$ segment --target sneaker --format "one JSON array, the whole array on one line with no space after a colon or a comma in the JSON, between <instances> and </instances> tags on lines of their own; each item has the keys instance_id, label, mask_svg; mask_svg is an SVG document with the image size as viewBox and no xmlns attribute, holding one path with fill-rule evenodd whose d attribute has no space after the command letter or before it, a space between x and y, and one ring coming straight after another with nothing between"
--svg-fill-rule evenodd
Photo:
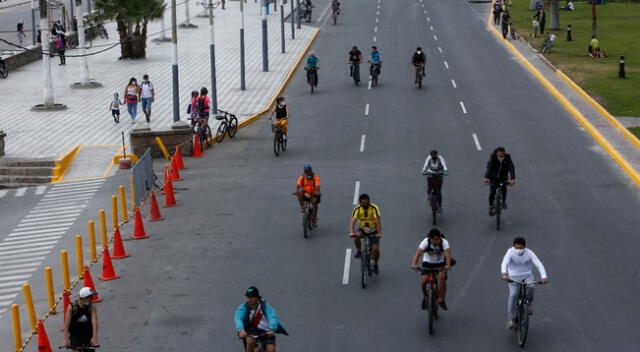
<instances>
[{"instance_id":1,"label":"sneaker","mask_svg":"<svg viewBox=\"0 0 640 352\"><path fill-rule=\"evenodd\" d=\"M507 205L506 200L503 200L502 203L502 207L503 209L507 209Z\"/></svg>"},{"instance_id":2,"label":"sneaker","mask_svg":"<svg viewBox=\"0 0 640 352\"><path fill-rule=\"evenodd\" d=\"M491 204L489 207L489 216L494 216L495 214L495 209Z\"/></svg>"},{"instance_id":3,"label":"sneaker","mask_svg":"<svg viewBox=\"0 0 640 352\"><path fill-rule=\"evenodd\" d=\"M513 320L509 320L506 325L507 327L507 329L513 329L515 326L515 324Z\"/></svg>"},{"instance_id":4,"label":"sneaker","mask_svg":"<svg viewBox=\"0 0 640 352\"><path fill-rule=\"evenodd\" d=\"M354 258L358 259L361 258L362 254L361 251L357 251L355 255L354 254Z\"/></svg>"},{"instance_id":5,"label":"sneaker","mask_svg":"<svg viewBox=\"0 0 640 352\"><path fill-rule=\"evenodd\" d=\"M445 301L440 301L439 304L440 308L445 311L449 310L448 309L448 307L445 302Z\"/></svg>"},{"instance_id":6,"label":"sneaker","mask_svg":"<svg viewBox=\"0 0 640 352\"><path fill-rule=\"evenodd\" d=\"M379 269L378 265L374 265L373 269L373 273L376 275L379 275Z\"/></svg>"},{"instance_id":7,"label":"sneaker","mask_svg":"<svg viewBox=\"0 0 640 352\"><path fill-rule=\"evenodd\" d=\"M285 135L287 134L283 135L283 140L286 141L287 139L287 135Z\"/></svg>"},{"instance_id":8,"label":"sneaker","mask_svg":"<svg viewBox=\"0 0 640 352\"><path fill-rule=\"evenodd\" d=\"M136 121L134 120L132 120L132 124L136 124Z\"/></svg>"},{"instance_id":9,"label":"sneaker","mask_svg":"<svg viewBox=\"0 0 640 352\"><path fill-rule=\"evenodd\" d=\"M421 304L421 308L422 310L426 310L427 308L427 303L426 298L423 298Z\"/></svg>"}]
</instances>

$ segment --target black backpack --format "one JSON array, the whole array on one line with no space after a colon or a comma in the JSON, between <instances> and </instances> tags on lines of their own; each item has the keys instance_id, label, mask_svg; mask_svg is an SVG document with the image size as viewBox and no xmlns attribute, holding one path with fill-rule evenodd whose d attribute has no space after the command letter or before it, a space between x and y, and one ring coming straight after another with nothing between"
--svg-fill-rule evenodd
<instances>
[{"instance_id":1,"label":"black backpack","mask_svg":"<svg viewBox=\"0 0 640 352\"><path fill-rule=\"evenodd\" d=\"M203 97L199 97L197 101L197 111L200 113L204 113L207 108L206 104L205 103L205 98Z\"/></svg>"},{"instance_id":2,"label":"black backpack","mask_svg":"<svg viewBox=\"0 0 640 352\"><path fill-rule=\"evenodd\" d=\"M429 237L427 237L428 243L427 247L426 248L425 252L429 252L431 248L431 242ZM441 243L438 247L438 253L442 253L444 250L442 241ZM444 239L445 239L445 235L443 234L441 234L441 238Z\"/></svg>"}]
</instances>

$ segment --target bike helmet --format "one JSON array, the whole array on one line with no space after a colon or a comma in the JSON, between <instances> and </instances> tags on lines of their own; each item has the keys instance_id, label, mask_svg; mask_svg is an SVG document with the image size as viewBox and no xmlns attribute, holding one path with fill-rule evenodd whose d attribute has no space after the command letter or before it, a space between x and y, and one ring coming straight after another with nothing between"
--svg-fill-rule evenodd
<instances>
[{"instance_id":1,"label":"bike helmet","mask_svg":"<svg viewBox=\"0 0 640 352\"><path fill-rule=\"evenodd\" d=\"M307 164L305 164L303 168L304 171L308 170L312 170L312 169L311 165Z\"/></svg>"}]
</instances>

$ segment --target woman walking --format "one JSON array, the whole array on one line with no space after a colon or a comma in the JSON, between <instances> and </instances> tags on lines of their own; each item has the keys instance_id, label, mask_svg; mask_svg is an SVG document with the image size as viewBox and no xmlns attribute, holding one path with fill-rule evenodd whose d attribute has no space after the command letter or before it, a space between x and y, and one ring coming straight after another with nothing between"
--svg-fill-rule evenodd
<instances>
[{"instance_id":1,"label":"woman walking","mask_svg":"<svg viewBox=\"0 0 640 352\"><path fill-rule=\"evenodd\" d=\"M129 84L125 87L125 102L127 105L127 109L130 115L132 120L132 124L136 124L135 120L137 115L137 106L139 99L140 92L140 88L137 84L137 81L135 77L131 77Z\"/></svg>"},{"instance_id":2,"label":"woman walking","mask_svg":"<svg viewBox=\"0 0 640 352\"><path fill-rule=\"evenodd\" d=\"M60 58L60 62L59 66L66 65L65 52L66 43L65 36L63 35L58 35L56 39L55 43L59 58Z\"/></svg>"}]
</instances>

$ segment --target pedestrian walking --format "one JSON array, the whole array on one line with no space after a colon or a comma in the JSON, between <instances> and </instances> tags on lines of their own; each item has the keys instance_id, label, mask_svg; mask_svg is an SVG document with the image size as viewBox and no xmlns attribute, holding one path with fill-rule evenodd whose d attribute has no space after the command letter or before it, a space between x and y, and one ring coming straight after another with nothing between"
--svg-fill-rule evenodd
<instances>
[{"instance_id":1,"label":"pedestrian walking","mask_svg":"<svg viewBox=\"0 0 640 352\"><path fill-rule=\"evenodd\" d=\"M539 25L540 34L544 36L544 28L546 21L546 14L543 7L542 9L542 7L538 9L536 13L532 18L538 21Z\"/></svg>"},{"instance_id":2,"label":"pedestrian walking","mask_svg":"<svg viewBox=\"0 0 640 352\"><path fill-rule=\"evenodd\" d=\"M64 322L64 340L61 347L67 347L75 351L92 346L99 346L98 337L98 319L96 306L91 303L93 297L96 293L89 287L83 287L79 293L79 299L72 303L65 315Z\"/></svg>"},{"instance_id":3,"label":"pedestrian walking","mask_svg":"<svg viewBox=\"0 0 640 352\"><path fill-rule=\"evenodd\" d=\"M66 44L66 39L64 35L58 35L55 43L58 55L60 59L60 63L59 66L67 65L66 64L65 52Z\"/></svg>"},{"instance_id":4,"label":"pedestrian walking","mask_svg":"<svg viewBox=\"0 0 640 352\"><path fill-rule=\"evenodd\" d=\"M135 121L137 114L137 106L140 96L140 88L137 84L137 79L134 77L132 77L129 82L125 89L125 102L127 105L127 109L131 117L132 123L133 124L137 123Z\"/></svg>"},{"instance_id":5,"label":"pedestrian walking","mask_svg":"<svg viewBox=\"0 0 640 352\"><path fill-rule=\"evenodd\" d=\"M148 74L144 74L140 87L140 94L142 106L142 109L145 115L147 122L150 122L151 114L151 108L152 104L155 100L155 91L153 85L149 80Z\"/></svg>"},{"instance_id":6,"label":"pedestrian walking","mask_svg":"<svg viewBox=\"0 0 640 352\"><path fill-rule=\"evenodd\" d=\"M22 47L24 38L25 38L24 27L24 22L22 19L18 21L17 26L17 33L16 33L19 47Z\"/></svg>"},{"instance_id":7,"label":"pedestrian walking","mask_svg":"<svg viewBox=\"0 0 640 352\"><path fill-rule=\"evenodd\" d=\"M509 31L510 16L509 11L506 9L502 11L501 18L501 27L502 31L503 39L507 39L507 35Z\"/></svg>"},{"instance_id":8,"label":"pedestrian walking","mask_svg":"<svg viewBox=\"0 0 640 352\"><path fill-rule=\"evenodd\" d=\"M120 105L122 105L122 103L117 92L115 92L109 108L110 108L115 123L119 123L120 113Z\"/></svg>"},{"instance_id":9,"label":"pedestrian walking","mask_svg":"<svg viewBox=\"0 0 640 352\"><path fill-rule=\"evenodd\" d=\"M499 2L495 2L493 5L493 15L494 23L495 25L499 25L502 11L503 11L502 6Z\"/></svg>"}]
</instances>

